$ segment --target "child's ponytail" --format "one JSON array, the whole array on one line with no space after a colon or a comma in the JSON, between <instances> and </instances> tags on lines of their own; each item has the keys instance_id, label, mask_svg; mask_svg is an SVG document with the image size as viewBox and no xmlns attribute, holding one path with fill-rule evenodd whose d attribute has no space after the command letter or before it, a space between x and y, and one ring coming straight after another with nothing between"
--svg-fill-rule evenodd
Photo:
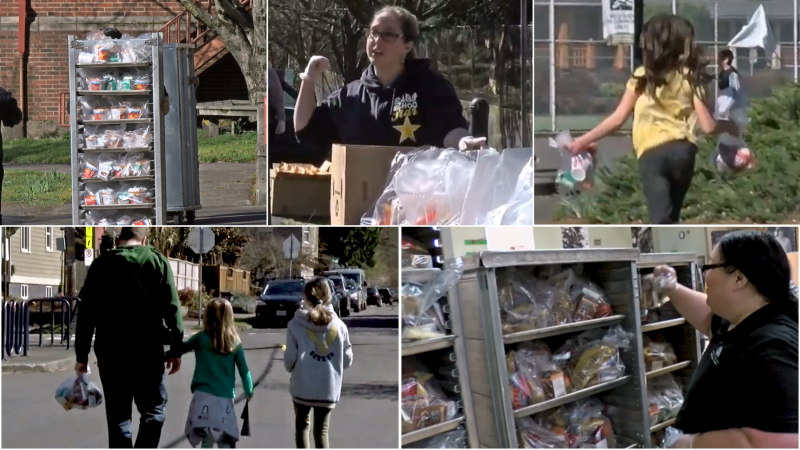
<instances>
[{"instance_id":1,"label":"child's ponytail","mask_svg":"<svg viewBox=\"0 0 800 450\"><path fill-rule=\"evenodd\" d=\"M333 319L333 313L326 308L332 302L332 294L326 278L322 277L317 277L307 282L304 288L304 292L309 308L309 317L312 323L319 326L327 326Z\"/></svg>"}]
</instances>

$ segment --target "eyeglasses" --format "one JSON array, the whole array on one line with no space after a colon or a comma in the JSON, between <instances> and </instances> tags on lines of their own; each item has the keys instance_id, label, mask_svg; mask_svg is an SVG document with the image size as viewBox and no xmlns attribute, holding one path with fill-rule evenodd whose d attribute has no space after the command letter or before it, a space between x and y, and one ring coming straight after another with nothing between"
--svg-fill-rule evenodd
<instances>
[{"instance_id":1,"label":"eyeglasses","mask_svg":"<svg viewBox=\"0 0 800 450\"><path fill-rule=\"evenodd\" d=\"M392 32L381 32L374 30L368 30L368 37L374 41L381 39L387 42L393 42L403 35Z\"/></svg>"},{"instance_id":2,"label":"eyeglasses","mask_svg":"<svg viewBox=\"0 0 800 450\"><path fill-rule=\"evenodd\" d=\"M728 267L730 267L730 265L726 263L721 263L719 264L711 264L703 265L701 269L702 272L704 276L706 275L708 271L719 268Z\"/></svg>"}]
</instances>

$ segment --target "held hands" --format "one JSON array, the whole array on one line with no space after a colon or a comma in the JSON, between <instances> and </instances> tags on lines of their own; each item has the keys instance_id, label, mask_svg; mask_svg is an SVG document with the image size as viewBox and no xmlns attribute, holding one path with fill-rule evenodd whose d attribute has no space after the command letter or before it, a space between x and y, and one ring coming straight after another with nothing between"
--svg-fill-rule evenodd
<instances>
[{"instance_id":1,"label":"held hands","mask_svg":"<svg viewBox=\"0 0 800 450\"><path fill-rule=\"evenodd\" d=\"M321 75L326 71L330 70L331 66L329 61L326 57L322 56L312 56L309 62L305 71L301 76L301 79L308 80L312 82L316 82L320 75Z\"/></svg>"},{"instance_id":2,"label":"held hands","mask_svg":"<svg viewBox=\"0 0 800 450\"><path fill-rule=\"evenodd\" d=\"M76 376L77 375L81 376L80 375L88 373L88 368L87 364L80 363L76 362L75 367Z\"/></svg>"},{"instance_id":3,"label":"held hands","mask_svg":"<svg viewBox=\"0 0 800 450\"><path fill-rule=\"evenodd\" d=\"M459 150L463 151L468 150L478 150L483 148L487 148L486 141L488 140L484 137L480 137L464 136L459 142Z\"/></svg>"},{"instance_id":4,"label":"held hands","mask_svg":"<svg viewBox=\"0 0 800 450\"><path fill-rule=\"evenodd\" d=\"M169 359L166 364L166 369L171 369L168 375L172 375L176 373L180 370L181 364L181 359L179 358L169 358Z\"/></svg>"},{"instance_id":5,"label":"held hands","mask_svg":"<svg viewBox=\"0 0 800 450\"><path fill-rule=\"evenodd\" d=\"M278 121L275 131L276 134L283 134L285 131L286 130L285 123L284 121Z\"/></svg>"}]
</instances>

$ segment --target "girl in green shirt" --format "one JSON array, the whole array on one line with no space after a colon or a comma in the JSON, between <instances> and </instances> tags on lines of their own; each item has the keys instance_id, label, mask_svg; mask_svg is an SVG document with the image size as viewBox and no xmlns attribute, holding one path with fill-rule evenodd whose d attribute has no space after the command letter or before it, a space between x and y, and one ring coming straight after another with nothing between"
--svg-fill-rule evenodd
<instances>
[{"instance_id":1,"label":"girl in green shirt","mask_svg":"<svg viewBox=\"0 0 800 450\"><path fill-rule=\"evenodd\" d=\"M239 438L238 423L234 408L235 388L235 370L239 372L247 401L252 398L253 386L240 338L236 330L232 305L226 299L216 298L209 303L205 311L204 330L194 335L187 341L183 343L182 353L195 352L196 362L191 388L193 395L185 427L185 435L194 448L199 444L203 448L212 448L216 442L218 448L233 448Z\"/></svg>"}]
</instances>

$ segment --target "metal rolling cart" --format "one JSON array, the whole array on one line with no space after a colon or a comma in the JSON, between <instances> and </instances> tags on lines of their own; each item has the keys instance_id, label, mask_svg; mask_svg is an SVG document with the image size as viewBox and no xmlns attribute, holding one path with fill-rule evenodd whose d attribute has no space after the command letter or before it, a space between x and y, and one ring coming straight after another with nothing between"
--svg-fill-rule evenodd
<instances>
[{"instance_id":1,"label":"metal rolling cart","mask_svg":"<svg viewBox=\"0 0 800 450\"><path fill-rule=\"evenodd\" d=\"M671 303L666 303L654 312L650 312L642 320L641 331L646 335L657 333L663 336L664 340L672 345L677 359L677 363L663 367L660 362L653 362L649 367L646 362L646 379L651 380L664 375L672 374L682 386L685 397L692 374L697 367L702 354L700 333L680 315ZM652 273L655 266L666 265L673 267L676 271L679 283L693 290L703 290L698 275L699 271L697 254L691 253L660 253L646 254L642 253L637 264L641 280L646 275ZM648 415L648 425L650 432L654 433L674 424L675 418L659 423L651 423ZM644 304L646 297L643 292L641 306L642 310L648 305Z\"/></svg>"},{"instance_id":2,"label":"metal rolling cart","mask_svg":"<svg viewBox=\"0 0 800 450\"><path fill-rule=\"evenodd\" d=\"M193 224L196 216L196 211L201 208L199 185L199 159L197 137L197 116L195 90L190 81L194 75L194 54L195 46L191 44L163 44L163 65L164 85L170 100L170 110L164 115L165 129L165 164L170 177L166 177L167 221L177 225L184 223Z\"/></svg>"},{"instance_id":3,"label":"metal rolling cart","mask_svg":"<svg viewBox=\"0 0 800 450\"><path fill-rule=\"evenodd\" d=\"M459 442L460 446L467 447L473 442L474 416L465 415L465 411L471 410L471 392L461 387L470 385L466 362L467 358L461 337L462 333L458 302L453 300L451 293L439 300L445 315L446 336L437 338L402 343L401 352L402 362L406 362L408 358L416 358L438 375L437 380L444 392L452 399L456 399L459 411L457 417L438 424L402 434L401 442L403 447L422 445L426 440L454 430L466 430L467 442L463 443ZM441 269L402 269L402 283L419 283L423 284L442 273Z\"/></svg>"},{"instance_id":4,"label":"metal rolling cart","mask_svg":"<svg viewBox=\"0 0 800 450\"><path fill-rule=\"evenodd\" d=\"M646 382L641 340L641 326L639 318L639 283L636 263L639 258L638 249L579 249L505 252L484 252L464 258L464 273L456 288L469 373L469 389L472 395L473 411L465 414L473 414L477 424L476 437L471 443L473 447L500 448L519 448L519 440L516 420L592 396L598 397L607 407L607 413L613 424L618 448L628 448L651 445L645 389ZM506 357L507 350L517 343L545 339L556 347L567 338L583 331L619 325L636 337L629 350L620 350L620 358L627 368L623 377L519 409L512 406ZM511 268L531 268L556 264L561 265L583 264L583 274L602 288L613 311L611 316L574 323L503 335L500 311L498 277Z\"/></svg>"},{"instance_id":5,"label":"metal rolling cart","mask_svg":"<svg viewBox=\"0 0 800 450\"><path fill-rule=\"evenodd\" d=\"M160 33L154 33L150 38L118 40L83 40L68 36L69 60L71 168L72 178L72 221L74 225L86 225L87 214L94 213L98 215L127 215L135 220L141 217L160 225L164 224L166 216L164 137L164 122L160 101L163 90L162 61L162 39ZM112 179L108 182L93 177L83 178L81 158L108 153L120 158L127 153L143 153L153 164L152 170L146 175ZM140 99L145 102L149 111L149 117L132 119L124 118L109 118L101 114L85 116L83 107L78 115L78 102L81 98L94 100L130 98ZM109 204L81 204L85 189L103 184L113 190L119 190L127 182L135 182L154 190L152 198L141 202L118 204L116 196L109 198ZM141 125L151 127L143 135L152 134L152 143L145 146L124 148L121 142L105 143L99 148L89 144L86 127L97 126L98 134L114 127L124 126L127 133ZM122 84L124 77L145 74L150 78L150 84L140 91L129 85L125 91L116 79L110 87L104 80L97 90L78 85L77 78L79 69L95 70L101 75L114 73ZM142 49L132 62L115 62L124 60L122 47ZM104 49L92 53L98 44ZM111 216L109 224L116 220ZM128 55L136 52L128 50Z\"/></svg>"}]
</instances>

